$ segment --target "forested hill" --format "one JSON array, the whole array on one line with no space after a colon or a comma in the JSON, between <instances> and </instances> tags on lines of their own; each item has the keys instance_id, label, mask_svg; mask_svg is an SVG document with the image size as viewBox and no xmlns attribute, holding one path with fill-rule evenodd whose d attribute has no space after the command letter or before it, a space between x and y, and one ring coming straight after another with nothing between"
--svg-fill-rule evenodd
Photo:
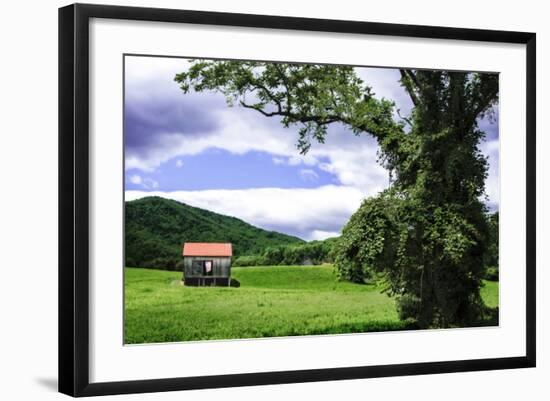
<instances>
[{"instance_id":1,"label":"forested hill","mask_svg":"<svg viewBox=\"0 0 550 401\"><path fill-rule=\"evenodd\" d=\"M181 245L185 242L232 242L234 256L261 254L266 247L305 243L300 238L258 228L236 218L219 214L206 210L190 206L183 203L158 197L148 197L137 200L125 202L125 250L126 266L174 269L177 262L181 260Z\"/></svg>"}]
</instances>

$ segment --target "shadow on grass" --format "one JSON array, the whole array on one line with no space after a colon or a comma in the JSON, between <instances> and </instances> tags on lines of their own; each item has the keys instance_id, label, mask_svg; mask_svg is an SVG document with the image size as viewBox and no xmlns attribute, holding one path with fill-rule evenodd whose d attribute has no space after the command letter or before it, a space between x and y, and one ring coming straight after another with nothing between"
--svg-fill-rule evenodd
<instances>
[{"instance_id":1,"label":"shadow on grass","mask_svg":"<svg viewBox=\"0 0 550 401\"><path fill-rule=\"evenodd\" d=\"M307 330L307 332L302 331L291 332L285 335L291 336L302 335L320 335L343 334L355 334L359 333L382 332L392 331L415 330L419 328L417 325L411 322L399 321L371 321L373 322L359 323L344 323L334 326L317 329Z\"/></svg>"},{"instance_id":2,"label":"shadow on grass","mask_svg":"<svg viewBox=\"0 0 550 401\"><path fill-rule=\"evenodd\" d=\"M483 316L476 322L470 327L478 327L499 326L499 307L492 308L486 307L484 311Z\"/></svg>"},{"instance_id":3,"label":"shadow on grass","mask_svg":"<svg viewBox=\"0 0 550 401\"><path fill-rule=\"evenodd\" d=\"M363 333L396 331L413 330L421 330L422 328L415 322L411 320L405 321L375 321L363 323L345 323L326 328L309 330L305 334L302 330L286 334L290 336L299 335L319 335ZM461 328L485 327L498 326L499 322L499 310L497 306L496 308L488 308L484 311L484 315L477 321L469 325L463 326ZM438 329L436 326L430 329Z\"/></svg>"}]
</instances>

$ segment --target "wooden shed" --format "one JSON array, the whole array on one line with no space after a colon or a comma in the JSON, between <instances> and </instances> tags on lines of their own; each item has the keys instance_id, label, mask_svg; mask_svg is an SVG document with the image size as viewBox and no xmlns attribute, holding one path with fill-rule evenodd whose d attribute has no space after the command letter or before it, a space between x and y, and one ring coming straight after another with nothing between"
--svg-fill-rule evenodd
<instances>
[{"instance_id":1,"label":"wooden shed","mask_svg":"<svg viewBox=\"0 0 550 401\"><path fill-rule=\"evenodd\" d=\"M231 269L232 247L232 243L185 243L183 247L184 268L183 275L185 285L190 286L231 286Z\"/></svg>"}]
</instances>

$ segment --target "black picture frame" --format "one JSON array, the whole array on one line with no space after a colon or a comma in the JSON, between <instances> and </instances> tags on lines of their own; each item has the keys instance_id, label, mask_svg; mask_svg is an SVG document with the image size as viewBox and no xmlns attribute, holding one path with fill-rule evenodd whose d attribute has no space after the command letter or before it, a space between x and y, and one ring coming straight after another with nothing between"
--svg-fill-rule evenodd
<instances>
[{"instance_id":1,"label":"black picture frame","mask_svg":"<svg viewBox=\"0 0 550 401\"><path fill-rule=\"evenodd\" d=\"M532 33L364 22L179 10L98 5L74 4L59 9L59 343L59 391L72 396L84 396L229 387L412 375L534 367L536 363L535 267L536 221L535 187L536 73L536 34ZM89 220L89 163L88 100L89 22L91 18L150 21L327 32L524 44L526 48L526 235L526 355L514 357L372 366L358 366L338 368L270 372L93 383L89 382Z\"/></svg>"}]
</instances>

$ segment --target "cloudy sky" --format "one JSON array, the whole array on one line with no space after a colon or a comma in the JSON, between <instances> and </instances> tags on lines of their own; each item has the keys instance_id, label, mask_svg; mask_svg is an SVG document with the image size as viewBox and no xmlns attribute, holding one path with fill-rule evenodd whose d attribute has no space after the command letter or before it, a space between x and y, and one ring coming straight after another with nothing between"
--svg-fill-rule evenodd
<instances>
[{"instance_id":1,"label":"cloudy sky","mask_svg":"<svg viewBox=\"0 0 550 401\"><path fill-rule=\"evenodd\" d=\"M183 93L173 79L176 73L187 70L189 63L186 59L126 56L125 63L125 198L131 200L153 195L173 199L222 214L234 216L256 226L297 236L307 240L320 239L338 235L350 216L359 206L362 199L376 194L388 186L388 173L376 163L377 143L368 135L355 136L341 125L331 125L325 144L314 144L306 156L300 156L296 147L297 127L283 128L277 118L267 118L252 110L227 106L223 95L212 93ZM393 99L403 115L409 114L412 104L398 82L400 72L395 69L357 68L356 73L372 87L377 97ZM489 208L498 210L498 123L485 120L479 123L488 135L481 147L490 164L489 177L486 184Z\"/></svg>"}]
</instances>

